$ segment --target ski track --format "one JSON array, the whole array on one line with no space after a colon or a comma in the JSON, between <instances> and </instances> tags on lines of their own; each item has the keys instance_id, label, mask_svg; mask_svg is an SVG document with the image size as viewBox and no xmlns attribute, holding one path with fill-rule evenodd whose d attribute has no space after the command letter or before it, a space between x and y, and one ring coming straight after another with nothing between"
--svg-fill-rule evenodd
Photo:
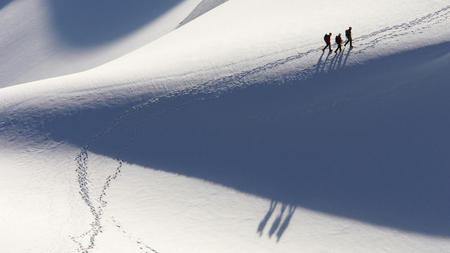
<instances>
[{"instance_id":1,"label":"ski track","mask_svg":"<svg viewBox=\"0 0 450 253\"><path fill-rule=\"evenodd\" d=\"M159 253L158 251L151 247L142 240L139 238L133 235L123 228L123 227L117 219L113 216L111 217L111 221L121 234L127 238L128 239L136 243L137 248L142 252L147 253Z\"/></svg>"},{"instance_id":2,"label":"ski track","mask_svg":"<svg viewBox=\"0 0 450 253\"><path fill-rule=\"evenodd\" d=\"M81 235L76 237L72 236L71 238L78 246L78 252L86 253L95 246L95 240L99 233L103 232L103 226L101 222L103 217L104 209L108 203L105 198L112 181L116 180L120 173L123 165L122 161L120 161L113 174L109 175L106 179L99 196L95 201L98 202L97 207L91 197L89 189L88 168L88 153L86 148L83 148L75 159L77 163L77 168L76 170L78 182L80 189L79 193L82 199L88 207L93 218L93 220L90 224L90 229ZM80 242L87 236L89 236L87 243Z\"/></svg>"},{"instance_id":3,"label":"ski track","mask_svg":"<svg viewBox=\"0 0 450 253\"><path fill-rule=\"evenodd\" d=\"M83 147L75 158L76 164L76 171L79 187L79 193L82 199L90 211L93 220L90 224L90 229L79 236L70 238L78 245L78 252L87 253L95 247L95 241L99 233L101 233L103 228L102 222L104 210L108 203L105 199L112 182L118 178L124 162L118 158L115 158L118 164L113 173L107 177L104 184L100 195L95 201L99 203L97 207L93 201L89 190L88 167L88 159L89 147L100 140L100 138L108 134L131 115L153 104L179 96L190 95L202 95L202 99L206 99L211 95L210 100L220 96L223 92L246 87L252 83L249 77L269 70L273 70L285 64L291 63L307 56L319 53L322 47L318 47L261 65L249 70L210 80L193 86L189 88L172 91L158 97L153 97L146 101L134 105L121 113L107 125L104 129L93 136L87 144ZM374 48L382 42L386 40L390 40L410 34L415 33L420 33L434 25L437 25L448 20L450 9L450 4L440 10L401 24L386 27L368 34L363 35L355 38L353 42L357 45L357 49L351 49L353 55L357 55L363 53L366 49ZM328 67L328 72L344 66L348 60L349 50L343 60L344 50L340 53L333 56L331 61L327 64L330 54L326 56L325 63L321 65L323 53L318 62L310 68L299 70L292 78L299 79L303 79L324 71ZM127 234L129 239L135 240L140 250L146 252L159 253L157 251L123 229L116 219L112 216L112 222L123 234ZM291 217L295 211L295 207L289 207L289 216ZM265 225L261 224L258 228L258 233L261 233ZM88 242L81 242L81 240L89 235ZM282 77L284 81L290 77ZM273 210L267 214L272 215ZM269 235L275 233L274 229ZM280 235L277 235L279 241Z\"/></svg>"}]
</instances>

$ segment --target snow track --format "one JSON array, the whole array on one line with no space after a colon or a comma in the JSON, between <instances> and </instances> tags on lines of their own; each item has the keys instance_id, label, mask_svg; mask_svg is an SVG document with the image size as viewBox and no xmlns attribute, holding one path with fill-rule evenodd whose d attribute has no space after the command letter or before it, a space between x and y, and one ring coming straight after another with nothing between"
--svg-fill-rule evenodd
<instances>
[{"instance_id":1,"label":"snow track","mask_svg":"<svg viewBox=\"0 0 450 253\"><path fill-rule=\"evenodd\" d=\"M142 240L139 238L133 235L126 230L124 229L123 225L119 223L115 217L111 217L111 220L114 225L119 231L122 234L128 239L136 243L137 248L142 252L147 253L159 253L158 251L150 246Z\"/></svg>"},{"instance_id":2,"label":"snow track","mask_svg":"<svg viewBox=\"0 0 450 253\"><path fill-rule=\"evenodd\" d=\"M395 39L402 36L419 34L428 29L434 25L437 25L448 21L450 14L450 5L449 5L437 11L412 20L409 22L387 27L359 37L354 40L358 45L359 50L355 54L361 53L370 48L374 48L379 44L386 40L390 40Z\"/></svg>"},{"instance_id":3,"label":"snow track","mask_svg":"<svg viewBox=\"0 0 450 253\"><path fill-rule=\"evenodd\" d=\"M314 54L320 51L321 47L316 47L306 51L261 65L251 69L204 82L189 88L172 91L158 97L154 97L148 100L133 106L123 112L110 123L100 132L91 138L91 142L85 147L86 151L89 149L89 145L95 142L100 138L106 135L130 115L146 107L165 99L186 95L203 95L212 94L216 96L223 92L236 88L244 88L248 85L252 85L253 81L247 78L276 68ZM341 58L345 50L350 51L352 55L363 54L368 48L374 48L383 41L399 37L429 28L429 26L441 23L448 20L450 12L450 5L439 10L408 22L393 26L386 27L368 34L357 37L353 40L356 45L354 49L346 49L339 55ZM319 68L324 69L325 65L317 64L310 68L302 69L295 74L295 79L307 78L318 72ZM342 66L343 68L348 58L348 54ZM338 58L335 54L332 58Z\"/></svg>"},{"instance_id":4,"label":"snow track","mask_svg":"<svg viewBox=\"0 0 450 253\"><path fill-rule=\"evenodd\" d=\"M105 207L107 207L108 203L105 199L107 191L110 187L112 182L117 179L121 171L123 165L122 161L118 160L118 164L113 174L107 177L99 195L94 201L89 190L88 167L88 153L86 149L82 149L79 155L75 159L77 163L77 167L76 172L80 189L79 194L89 209L92 216L93 220L90 224L90 229L81 235L76 237L72 236L72 240L79 245L78 251L84 253L85 253L94 248L96 239L99 233L101 233L103 229L102 221ZM87 238L87 243L84 239ZM95 205L97 201L98 205Z\"/></svg>"}]
</instances>

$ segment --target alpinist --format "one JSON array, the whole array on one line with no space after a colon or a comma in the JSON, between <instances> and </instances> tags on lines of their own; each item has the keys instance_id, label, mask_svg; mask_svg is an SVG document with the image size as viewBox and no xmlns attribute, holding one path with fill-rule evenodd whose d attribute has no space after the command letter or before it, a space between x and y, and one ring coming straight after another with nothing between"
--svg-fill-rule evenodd
<instances>
[{"instance_id":1,"label":"alpinist","mask_svg":"<svg viewBox=\"0 0 450 253\"><path fill-rule=\"evenodd\" d=\"M335 38L335 41L338 47L337 48L335 51L336 54L339 49L339 52L343 51L342 50L341 45L342 47L342 40L340 32Z\"/></svg>"},{"instance_id":2,"label":"alpinist","mask_svg":"<svg viewBox=\"0 0 450 253\"><path fill-rule=\"evenodd\" d=\"M326 46L322 49L323 53L328 46L330 53L332 52L331 45L331 37L332 33L328 33L330 34L325 34L324 39L324 40L326 44Z\"/></svg>"},{"instance_id":3,"label":"alpinist","mask_svg":"<svg viewBox=\"0 0 450 253\"><path fill-rule=\"evenodd\" d=\"M343 45L346 46L349 42L350 44L350 48L353 48L352 43L352 35L351 33L352 27L349 27L349 29L345 31L345 33L347 40L345 44Z\"/></svg>"}]
</instances>

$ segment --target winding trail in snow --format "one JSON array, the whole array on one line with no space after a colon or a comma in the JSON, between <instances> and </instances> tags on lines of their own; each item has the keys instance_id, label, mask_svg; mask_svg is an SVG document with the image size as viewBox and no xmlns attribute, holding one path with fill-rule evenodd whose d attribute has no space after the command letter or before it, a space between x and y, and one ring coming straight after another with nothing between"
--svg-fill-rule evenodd
<instances>
[{"instance_id":1,"label":"winding trail in snow","mask_svg":"<svg viewBox=\"0 0 450 253\"><path fill-rule=\"evenodd\" d=\"M120 173L123 163L119 159L119 163L112 175L107 176L106 180L102 188L99 196L95 201L99 203L97 207L92 198L89 189L88 168L88 153L86 148L84 148L75 159L77 163L77 168L76 170L78 182L80 189L79 193L82 199L88 207L93 218L93 220L90 224L90 229L81 235L76 237L70 237L74 242L78 244L80 252L87 253L89 250L94 248L96 238L103 228L102 221L104 210L108 203L105 199L108 190L111 185L112 181L116 180ZM88 236L87 244L80 241L87 237Z\"/></svg>"},{"instance_id":2,"label":"winding trail in snow","mask_svg":"<svg viewBox=\"0 0 450 253\"><path fill-rule=\"evenodd\" d=\"M137 248L142 252L147 253L159 253L158 251L150 246L141 239L133 235L125 229L124 228L122 224L113 216L112 215L111 220L114 225L119 231L122 234L127 238L135 243L136 243Z\"/></svg>"},{"instance_id":3,"label":"winding trail in snow","mask_svg":"<svg viewBox=\"0 0 450 253\"><path fill-rule=\"evenodd\" d=\"M222 94L223 92L238 88L244 88L253 83L247 78L266 71L271 70L321 51L321 47L317 47L281 59L275 60L248 70L203 82L186 89L172 91L158 97L154 97L140 103L134 105L121 113L115 118L102 130L93 136L87 144L82 148L75 158L76 164L76 172L79 188L79 193L82 199L90 211L93 220L90 224L90 229L81 235L76 237L71 237L74 242L79 246L78 252L86 253L94 248L97 235L102 232L103 213L108 203L105 198L112 182L117 179L123 166L123 161L118 158L115 158L118 164L113 173L107 177L99 197L93 201L89 188L90 182L88 178L89 173L88 169L89 149L94 143L99 142L102 137L106 136L121 123L126 121L129 116L140 111L146 107L164 100L179 96L188 95L202 95L204 96L214 94L213 98ZM405 23L386 27L370 33L357 37L353 40L356 45L355 49L351 49L352 55L360 54L370 48L376 48L382 41L393 39L414 33L420 33L432 26L445 22L449 19L450 11L450 5L441 9ZM309 68L300 70L296 73L295 78L307 78L316 73L320 69L324 70L327 60L322 66L320 57L318 63ZM338 57L334 57L329 66L328 72L338 67L344 67L347 61L350 51L348 51L342 64L343 51ZM142 250L147 249L154 253L158 252L138 238L136 242ZM119 222L113 216L112 221L117 228L121 228ZM296 207L289 207L289 217L292 217ZM83 243L79 240L88 236L88 241ZM257 230L262 233L263 227ZM278 239L282 235L277 235ZM98 202L97 206L94 202Z\"/></svg>"},{"instance_id":4,"label":"winding trail in snow","mask_svg":"<svg viewBox=\"0 0 450 253\"><path fill-rule=\"evenodd\" d=\"M359 42L361 41L360 45L362 46L358 53L365 50L369 48L373 48L384 40L388 39L392 39L403 36L407 34L417 33L421 33L425 30L429 28L433 25L439 24L444 21L449 19L450 13L450 5L449 5L437 11L423 16L415 19L409 22L387 27L359 37L354 41ZM367 40L367 42L361 42Z\"/></svg>"},{"instance_id":5,"label":"winding trail in snow","mask_svg":"<svg viewBox=\"0 0 450 253\"><path fill-rule=\"evenodd\" d=\"M93 138L97 138L100 136L104 136L123 121L131 114L139 111L147 106L165 99L169 99L176 96L202 94L220 93L235 88L242 88L251 83L244 78L273 69L300 59L320 51L321 47L316 47L303 52L261 65L251 69L204 82L185 89L172 91L158 97L154 97L146 101L137 104L131 107L122 113L116 118L102 131ZM437 11L415 19L409 22L383 28L368 34L357 37L353 40L359 47L351 50L353 55L359 54L363 53L366 49L375 47L384 40L391 39L403 36L407 34L424 30L432 25L441 23L443 21L448 19L450 15L450 5L449 5ZM301 70L298 72L305 72L302 76L297 75L297 78L302 77L306 78L310 76L314 73L317 67L321 67L316 64L310 68Z\"/></svg>"}]
</instances>

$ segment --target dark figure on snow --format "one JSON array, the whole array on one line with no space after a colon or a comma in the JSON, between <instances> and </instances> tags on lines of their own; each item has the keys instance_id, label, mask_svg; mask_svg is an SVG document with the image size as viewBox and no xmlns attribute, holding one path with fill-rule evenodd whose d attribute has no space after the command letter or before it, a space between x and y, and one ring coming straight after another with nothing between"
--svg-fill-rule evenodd
<instances>
[{"instance_id":1,"label":"dark figure on snow","mask_svg":"<svg viewBox=\"0 0 450 253\"><path fill-rule=\"evenodd\" d=\"M343 45L346 46L349 42L350 44L350 48L353 48L352 43L352 35L351 33L352 27L349 27L349 29L345 31L345 33L347 40L345 44Z\"/></svg>"},{"instance_id":2,"label":"dark figure on snow","mask_svg":"<svg viewBox=\"0 0 450 253\"><path fill-rule=\"evenodd\" d=\"M324 39L324 40L326 44L326 46L322 49L323 53L328 46L330 53L332 52L331 45L331 37L332 33L328 33L330 34L325 34Z\"/></svg>"},{"instance_id":3,"label":"dark figure on snow","mask_svg":"<svg viewBox=\"0 0 450 253\"><path fill-rule=\"evenodd\" d=\"M342 50L341 45L342 47L342 40L340 32L335 38L335 41L338 47L337 48L335 51L336 54L339 49L339 52L343 51Z\"/></svg>"}]
</instances>

